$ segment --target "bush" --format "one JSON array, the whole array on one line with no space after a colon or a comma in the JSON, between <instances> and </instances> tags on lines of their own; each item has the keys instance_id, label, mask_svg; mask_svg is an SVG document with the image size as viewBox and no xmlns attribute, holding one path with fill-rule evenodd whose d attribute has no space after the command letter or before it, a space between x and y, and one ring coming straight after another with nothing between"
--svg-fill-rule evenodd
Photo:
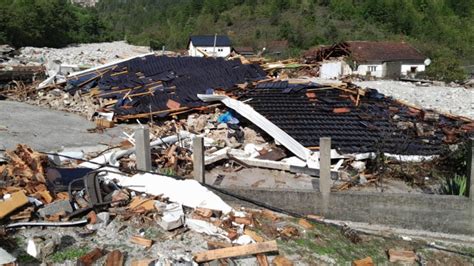
<instances>
[{"instance_id":1,"label":"bush","mask_svg":"<svg viewBox=\"0 0 474 266\"><path fill-rule=\"evenodd\" d=\"M448 178L447 177L446 182L442 188L442 192L445 194L452 195L464 196L468 196L467 189L467 177L465 176L455 174L454 178Z\"/></svg>"},{"instance_id":2,"label":"bush","mask_svg":"<svg viewBox=\"0 0 474 266\"><path fill-rule=\"evenodd\" d=\"M426 76L432 79L445 81L450 82L454 81L457 82L464 81L467 77L467 76L464 70L461 66L461 62L457 59L454 53L447 49L440 49L434 53L432 60L432 65L428 66L426 72Z\"/></svg>"}]
</instances>

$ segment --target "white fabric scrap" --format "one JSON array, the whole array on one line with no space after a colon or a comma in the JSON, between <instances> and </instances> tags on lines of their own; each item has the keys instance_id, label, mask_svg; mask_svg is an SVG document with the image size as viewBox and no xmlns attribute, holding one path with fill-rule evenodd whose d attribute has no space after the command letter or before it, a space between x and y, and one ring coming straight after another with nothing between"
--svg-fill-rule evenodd
<instances>
[{"instance_id":1,"label":"white fabric scrap","mask_svg":"<svg viewBox=\"0 0 474 266\"><path fill-rule=\"evenodd\" d=\"M2 248L0 246L0 265L2 265L12 263L16 261L16 258L14 257Z\"/></svg>"},{"instance_id":2,"label":"white fabric scrap","mask_svg":"<svg viewBox=\"0 0 474 266\"><path fill-rule=\"evenodd\" d=\"M120 186L127 187L136 191L154 195L162 195L167 198L172 202L176 202L191 208L196 208L198 207L221 211L225 214L231 212L232 208L218 196L194 180L177 180L173 178L156 174L152 174L148 173L144 174L137 174L131 177L115 173L109 173L103 178L110 180L117 179ZM117 171L115 168L111 171Z\"/></svg>"},{"instance_id":3,"label":"white fabric scrap","mask_svg":"<svg viewBox=\"0 0 474 266\"><path fill-rule=\"evenodd\" d=\"M190 229L194 231L199 233L203 233L214 236L220 237L224 239L229 240L226 236L227 233L222 229L217 227L214 225L206 221L195 219L186 219L186 226Z\"/></svg>"},{"instance_id":4,"label":"white fabric scrap","mask_svg":"<svg viewBox=\"0 0 474 266\"><path fill-rule=\"evenodd\" d=\"M255 243L255 239L254 241L250 236L246 235L241 235L240 237L233 241L232 242L233 244L242 245L246 245L250 244Z\"/></svg>"}]
</instances>

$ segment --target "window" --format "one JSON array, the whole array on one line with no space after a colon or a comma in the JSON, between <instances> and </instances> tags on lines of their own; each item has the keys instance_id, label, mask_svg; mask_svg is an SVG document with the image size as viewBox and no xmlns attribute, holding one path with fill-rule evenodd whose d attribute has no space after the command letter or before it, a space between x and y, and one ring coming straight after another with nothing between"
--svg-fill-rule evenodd
<instances>
[{"instance_id":1,"label":"window","mask_svg":"<svg viewBox=\"0 0 474 266\"><path fill-rule=\"evenodd\" d=\"M410 70L411 73L416 73L417 71L417 67L411 67Z\"/></svg>"},{"instance_id":2,"label":"window","mask_svg":"<svg viewBox=\"0 0 474 266\"><path fill-rule=\"evenodd\" d=\"M376 72L377 68L377 66L368 66L368 71L371 72Z\"/></svg>"}]
</instances>

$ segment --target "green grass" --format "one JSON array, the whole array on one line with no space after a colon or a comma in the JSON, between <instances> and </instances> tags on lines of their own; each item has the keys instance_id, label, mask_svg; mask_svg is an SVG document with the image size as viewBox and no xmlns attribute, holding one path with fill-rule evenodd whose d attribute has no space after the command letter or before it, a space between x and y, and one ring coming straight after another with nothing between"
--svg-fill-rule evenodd
<instances>
[{"instance_id":1,"label":"green grass","mask_svg":"<svg viewBox=\"0 0 474 266\"><path fill-rule=\"evenodd\" d=\"M398 245L390 240L379 238L364 239L361 243L354 244L341 233L337 227L313 223L314 228L305 232L298 238L286 241L280 240L278 243L284 253L289 255L297 253L305 257L311 256L314 254L321 255L325 255L335 260L339 264L346 264L358 259L361 259L370 256L378 264L382 264L387 262L387 258L385 252L387 248Z\"/></svg>"},{"instance_id":2,"label":"green grass","mask_svg":"<svg viewBox=\"0 0 474 266\"><path fill-rule=\"evenodd\" d=\"M66 249L65 250L56 252L49 257L50 260L55 263L61 263L65 261L72 260L74 260L88 253L89 249L86 247L78 247L80 248L75 247L71 247Z\"/></svg>"}]
</instances>

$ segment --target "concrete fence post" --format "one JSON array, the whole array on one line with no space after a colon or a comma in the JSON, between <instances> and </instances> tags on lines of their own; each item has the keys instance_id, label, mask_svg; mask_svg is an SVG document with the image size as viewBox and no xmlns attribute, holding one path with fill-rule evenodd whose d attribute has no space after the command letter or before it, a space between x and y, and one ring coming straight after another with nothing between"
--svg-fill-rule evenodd
<instances>
[{"instance_id":1,"label":"concrete fence post","mask_svg":"<svg viewBox=\"0 0 474 266\"><path fill-rule=\"evenodd\" d=\"M320 191L322 195L323 205L322 203L323 211L323 215L328 214L329 203L329 199L331 187L331 138L327 137L320 138Z\"/></svg>"},{"instance_id":2,"label":"concrete fence post","mask_svg":"<svg viewBox=\"0 0 474 266\"><path fill-rule=\"evenodd\" d=\"M137 165L137 169L143 171L151 171L151 161L150 138L149 129L146 125L145 127L141 127L136 130L135 133L136 156Z\"/></svg>"},{"instance_id":3,"label":"concrete fence post","mask_svg":"<svg viewBox=\"0 0 474 266\"><path fill-rule=\"evenodd\" d=\"M467 177L469 198L471 199L473 205L474 203L474 138L470 138L468 144L468 149L467 164L468 170Z\"/></svg>"},{"instance_id":4,"label":"concrete fence post","mask_svg":"<svg viewBox=\"0 0 474 266\"><path fill-rule=\"evenodd\" d=\"M204 147L204 139L201 137L195 137L193 140L193 175L195 180L201 183L205 183L205 168Z\"/></svg>"},{"instance_id":5,"label":"concrete fence post","mask_svg":"<svg viewBox=\"0 0 474 266\"><path fill-rule=\"evenodd\" d=\"M331 147L331 138L325 137L324 138L320 138L320 192L324 194L328 194L330 193L331 183Z\"/></svg>"}]
</instances>

